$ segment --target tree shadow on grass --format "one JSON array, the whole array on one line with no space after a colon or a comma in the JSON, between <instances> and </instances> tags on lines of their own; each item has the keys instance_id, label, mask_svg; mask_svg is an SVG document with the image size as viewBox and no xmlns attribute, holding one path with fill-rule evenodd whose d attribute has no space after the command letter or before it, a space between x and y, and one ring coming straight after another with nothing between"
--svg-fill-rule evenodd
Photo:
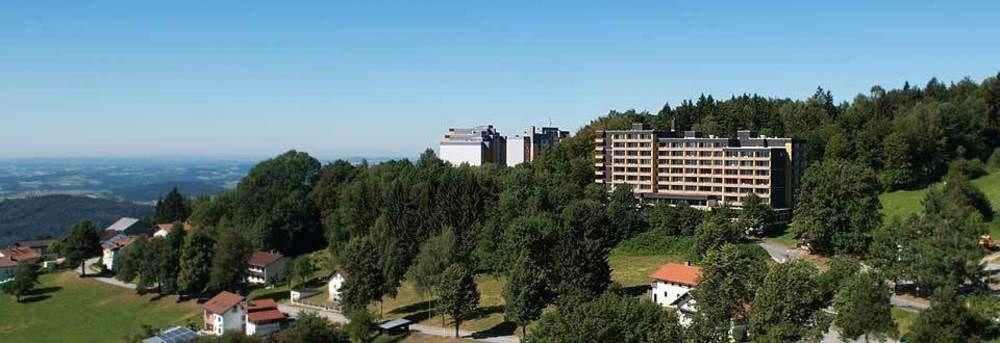
<instances>
[{"instance_id":1,"label":"tree shadow on grass","mask_svg":"<svg viewBox=\"0 0 1000 343\"><path fill-rule=\"evenodd\" d=\"M56 292L61 290L64 287L58 286L51 286L49 287L36 288L34 289L27 295L42 295Z\"/></svg>"},{"instance_id":2,"label":"tree shadow on grass","mask_svg":"<svg viewBox=\"0 0 1000 343\"><path fill-rule=\"evenodd\" d=\"M503 314L505 310L505 305L495 305L493 306L489 306L481 307L477 308L476 312L469 319L469 320L485 318L493 314Z\"/></svg>"},{"instance_id":3,"label":"tree shadow on grass","mask_svg":"<svg viewBox=\"0 0 1000 343\"><path fill-rule=\"evenodd\" d=\"M419 322L419 321L431 319L432 316L437 315L428 310L428 311L413 312L408 314L402 318L415 322Z\"/></svg>"},{"instance_id":4,"label":"tree shadow on grass","mask_svg":"<svg viewBox=\"0 0 1000 343\"><path fill-rule=\"evenodd\" d=\"M24 297L21 299L20 303L24 304L33 303L45 300L51 298L51 296L47 294L43 294L41 295L36 295Z\"/></svg>"},{"instance_id":5,"label":"tree shadow on grass","mask_svg":"<svg viewBox=\"0 0 1000 343\"><path fill-rule=\"evenodd\" d=\"M430 300L426 301L419 302L396 308L388 312L390 314L401 314L415 312L424 311L428 311L428 310L432 304Z\"/></svg>"},{"instance_id":6,"label":"tree shadow on grass","mask_svg":"<svg viewBox=\"0 0 1000 343\"><path fill-rule=\"evenodd\" d=\"M651 285L638 285L636 286L623 287L617 292L620 294L632 297L637 297L647 295L651 289Z\"/></svg>"},{"instance_id":7,"label":"tree shadow on grass","mask_svg":"<svg viewBox=\"0 0 1000 343\"><path fill-rule=\"evenodd\" d=\"M476 332L472 334L472 337L478 339L503 336L513 335L518 328L516 324L507 320L488 329Z\"/></svg>"}]
</instances>

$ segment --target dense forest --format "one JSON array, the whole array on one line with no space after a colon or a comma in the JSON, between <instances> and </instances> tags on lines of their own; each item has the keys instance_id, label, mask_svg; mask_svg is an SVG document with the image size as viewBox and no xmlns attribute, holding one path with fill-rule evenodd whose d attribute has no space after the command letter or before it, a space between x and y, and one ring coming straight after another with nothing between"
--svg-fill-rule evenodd
<instances>
[{"instance_id":1,"label":"dense forest","mask_svg":"<svg viewBox=\"0 0 1000 343\"><path fill-rule=\"evenodd\" d=\"M983 289L975 267L983 253L975 243L993 209L982 208L983 194L966 182L974 171L1000 164L997 148L1000 125L1000 79L993 77L979 83L966 79L946 86L934 78L924 86L886 90L875 85L869 93L838 104L821 88L804 101L745 95L719 101L708 95L651 113L613 111L588 124L535 161L515 167L448 165L427 149L417 161L397 160L371 165L338 161L325 165L303 152L291 151L256 165L234 190L192 201L190 221L197 227L187 238L173 237L158 246L181 265L178 271L169 265L135 268L150 271L148 284L179 284L165 292L197 293L236 288L246 245L296 256L326 248L332 258L327 270L344 269L349 276L343 290L342 305L353 315L386 296L394 296L405 279L422 293L435 296L457 326L475 312L477 297L474 275L493 275L504 279L505 318L525 329L530 322L539 322L527 341L574 341L582 333L601 332L604 338L631 341L726 341L737 323L759 341L793 341L821 336L835 320L844 338L893 336L895 328L889 317L888 279L912 281L925 294L935 294L935 310L921 315L915 333L948 340L982 335L995 305L956 309L959 295L970 301ZM809 161L792 224L792 232L816 252L833 258L830 268L819 269L808 261L773 265L746 230L770 219L767 206L754 201L743 210L698 211L685 206L640 206L626 187L609 194L593 181L593 130L627 128L636 121L661 129L694 129L727 137L742 129L806 140ZM676 318L623 295L628 293L612 283L608 255L619 243L640 235L654 242L679 237L692 244L690 260L705 269L697 294L699 310L690 328L680 328ZM926 185L947 176L946 188L927 194L925 215L883 222L877 195L884 191ZM645 320L575 321L600 315L622 318L642 315ZM949 337L927 330L954 324ZM961 311L960 319L936 317L948 311ZM834 320L824 309L831 305L838 310ZM864 271L857 262L876 266L878 270Z\"/></svg>"},{"instance_id":2,"label":"dense forest","mask_svg":"<svg viewBox=\"0 0 1000 343\"><path fill-rule=\"evenodd\" d=\"M50 195L21 199L15 199L0 201L0 246L5 246L18 240L49 236L61 236L67 232L72 224L81 219L88 219L94 222L96 226L103 227L109 225L121 217L141 218L153 213L153 207L104 199L78 196L62 195Z\"/></svg>"}]
</instances>

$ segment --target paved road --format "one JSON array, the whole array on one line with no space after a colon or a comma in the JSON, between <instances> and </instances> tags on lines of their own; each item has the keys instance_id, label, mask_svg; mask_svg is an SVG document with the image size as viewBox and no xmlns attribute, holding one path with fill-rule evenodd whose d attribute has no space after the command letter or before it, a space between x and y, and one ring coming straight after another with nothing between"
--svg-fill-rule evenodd
<instances>
[{"instance_id":1,"label":"paved road","mask_svg":"<svg viewBox=\"0 0 1000 343\"><path fill-rule=\"evenodd\" d=\"M87 278L100 282L116 286L121 287L132 289L136 288L135 284L123 282L114 278L91 276L96 274L90 274L91 266L97 263L100 259L99 257L87 260L84 262L85 266L84 268L88 271ZM82 273L79 268L72 269L78 274Z\"/></svg>"},{"instance_id":2,"label":"paved road","mask_svg":"<svg viewBox=\"0 0 1000 343\"><path fill-rule=\"evenodd\" d=\"M912 312L917 312L921 310L925 310L929 308L929 303L922 301L916 301L912 299L907 298L898 296L894 294L891 296L890 301L891 305L898 308Z\"/></svg>"},{"instance_id":3,"label":"paved road","mask_svg":"<svg viewBox=\"0 0 1000 343\"><path fill-rule=\"evenodd\" d=\"M312 311L336 323L346 324L349 320L341 314L336 312L307 308L284 304L279 304L279 310L288 314L293 317L304 311ZM412 324L410 327L411 331L429 335L445 337L454 337L454 328L448 328L419 324ZM516 343L520 341L517 336L503 336L483 338L473 338L473 332L460 329L459 333L462 338L467 339L484 342L499 343Z\"/></svg>"},{"instance_id":4,"label":"paved road","mask_svg":"<svg viewBox=\"0 0 1000 343\"><path fill-rule=\"evenodd\" d=\"M757 244L762 247L776 262L783 263L792 259L798 258L802 256L803 252L797 249L789 249L783 245L766 241L763 241Z\"/></svg>"}]
</instances>

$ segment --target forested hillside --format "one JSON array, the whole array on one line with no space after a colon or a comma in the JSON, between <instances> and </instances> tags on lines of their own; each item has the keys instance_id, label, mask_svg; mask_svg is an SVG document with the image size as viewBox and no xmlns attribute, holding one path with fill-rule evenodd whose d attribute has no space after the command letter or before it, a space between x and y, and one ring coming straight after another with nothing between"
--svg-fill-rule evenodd
<instances>
[{"instance_id":1,"label":"forested hillside","mask_svg":"<svg viewBox=\"0 0 1000 343\"><path fill-rule=\"evenodd\" d=\"M190 197L196 197L206 195L212 195L223 190L224 188L212 183L200 181L167 181L134 186L118 188L111 191L112 197L116 197L123 201L140 202L146 203L155 201L176 187L182 193Z\"/></svg>"},{"instance_id":2,"label":"forested hillside","mask_svg":"<svg viewBox=\"0 0 1000 343\"><path fill-rule=\"evenodd\" d=\"M343 269L350 276L343 287L340 304L351 314L398 295L404 284L444 307L456 326L477 314L479 296L474 279L490 276L502 281L502 315L525 333L529 323L538 322L528 341L586 341L572 334L596 332L637 332L647 336L633 341L727 341L734 324L770 341L814 340L828 331L832 319L825 309L834 306L843 338L896 335L890 312L889 289L880 273L913 282L927 295L938 288L944 300L954 287L976 290L976 266L983 253L976 243L993 211L980 200L986 197L967 180L986 166L1000 165L1000 152L995 152L1000 130L1000 80L992 77L979 83L967 79L947 86L933 79L924 86L887 90L876 86L867 94L839 104L822 89L806 100L777 99L748 95L720 101L707 96L663 108L658 114L614 111L591 122L534 161L516 167L449 165L428 149L416 160L395 160L372 165L338 161L324 165L307 153L293 150L257 164L234 190L190 202L192 233L134 244L117 268L119 280L164 285L158 292L202 295L239 288L250 249L275 250L294 257L326 248L331 256L327 270ZM748 227L760 227L774 216L769 207L753 196L742 209L696 210L686 206L640 206L629 188L620 187L610 194L594 181L593 130L604 128L626 128L636 121L661 129L694 129L729 137L738 129L807 140L808 161L790 231L815 252L834 259L828 271L805 261L772 265ZM612 283L611 251L620 246L659 252L663 247L619 243L638 237L651 241L691 245L670 250L691 252L685 258L705 271L694 294L699 308L691 326L683 329L673 315L619 296L645 294L645 289L626 289ZM947 188L926 195L924 216L884 224L877 196L885 190L921 186L941 179L948 172ZM632 311L645 312L651 326L639 329L630 321L578 321L592 316L589 308L628 317ZM961 337L970 337L989 325L976 322L958 330ZM858 260L876 266L877 272L862 272ZM917 322L914 332L942 326ZM871 318L851 318L851 313L872 313ZM978 304L972 311L996 308ZM168 256L155 262L146 255ZM959 296L978 300L969 291ZM949 311L949 303L933 307ZM977 312L969 318L987 317Z\"/></svg>"},{"instance_id":3,"label":"forested hillside","mask_svg":"<svg viewBox=\"0 0 1000 343\"><path fill-rule=\"evenodd\" d=\"M103 227L124 216L140 218L152 214L153 210L151 206L140 205L96 198L64 195L52 195L30 198L0 201L0 247L21 239L30 239L39 236L59 236L67 232L74 223L82 219L88 219L92 221L99 227Z\"/></svg>"}]
</instances>

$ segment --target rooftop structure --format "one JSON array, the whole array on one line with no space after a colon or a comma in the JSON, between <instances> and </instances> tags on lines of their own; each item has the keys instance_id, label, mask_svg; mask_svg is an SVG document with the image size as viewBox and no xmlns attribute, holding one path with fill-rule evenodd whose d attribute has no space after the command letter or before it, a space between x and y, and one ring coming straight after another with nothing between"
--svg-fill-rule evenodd
<instances>
[{"instance_id":1,"label":"rooftop structure","mask_svg":"<svg viewBox=\"0 0 1000 343\"><path fill-rule=\"evenodd\" d=\"M634 124L630 130L600 130L595 133L595 182L605 185L609 191L622 186L631 187L639 199L648 200L684 201L694 206L740 206L747 195L752 192L777 209L788 209L794 205L794 192L798 187L804 167L803 142L794 139L755 136L748 130L737 131L737 138L706 136L696 131L677 132L646 129L642 124Z\"/></svg>"},{"instance_id":2,"label":"rooftop structure","mask_svg":"<svg viewBox=\"0 0 1000 343\"><path fill-rule=\"evenodd\" d=\"M473 166L477 166L487 163L491 163L503 165L506 161L506 139L491 125L484 125L471 128L450 128L439 143L439 158L457 166L465 163Z\"/></svg>"},{"instance_id":3,"label":"rooftop structure","mask_svg":"<svg viewBox=\"0 0 1000 343\"><path fill-rule=\"evenodd\" d=\"M561 131L557 128L553 127L544 127L538 128L532 126L521 135L517 135L506 138L506 150L506 165L511 166L515 166L521 163L533 161L544 151L554 146L569 135L569 131Z\"/></svg>"}]
</instances>

